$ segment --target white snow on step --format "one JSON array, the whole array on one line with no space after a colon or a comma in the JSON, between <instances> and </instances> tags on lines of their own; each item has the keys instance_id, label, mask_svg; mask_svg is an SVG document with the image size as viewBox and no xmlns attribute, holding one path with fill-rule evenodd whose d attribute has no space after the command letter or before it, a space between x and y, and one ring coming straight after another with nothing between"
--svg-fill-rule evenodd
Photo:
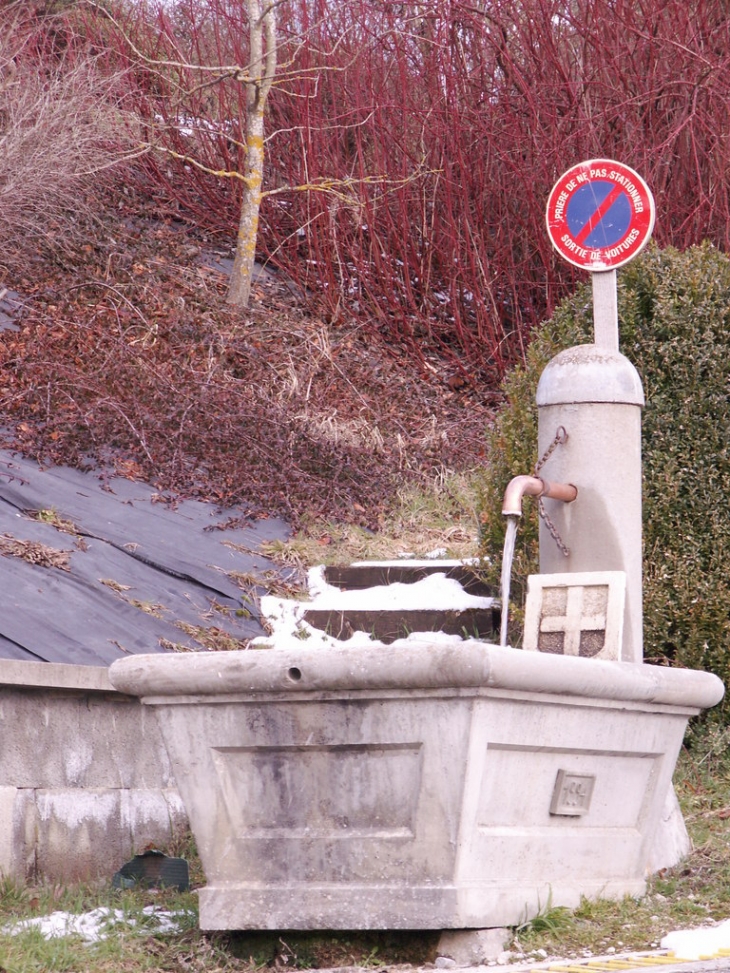
<instances>
[{"instance_id":1,"label":"white snow on step","mask_svg":"<svg viewBox=\"0 0 730 973\"><path fill-rule=\"evenodd\" d=\"M456 579L448 578L445 573L437 572L412 583L397 582L358 590L343 590L326 582L324 568L320 566L309 570L308 585L312 599L307 608L319 610L459 610L490 607L495 600L490 597L476 596L468 594Z\"/></svg>"},{"instance_id":2,"label":"white snow on step","mask_svg":"<svg viewBox=\"0 0 730 973\"><path fill-rule=\"evenodd\" d=\"M269 596L262 597L260 611L271 631L270 636L254 639L253 645L273 644L280 638L289 640L292 636L319 644L342 645L344 640L338 640L307 624L302 618L307 610L332 611L377 611L460 610L491 607L496 599L489 597L475 596L466 592L458 581L439 571L413 583L397 583L375 586L365 589L344 591L326 581L324 565L309 569L308 578L309 602L296 601ZM361 645L382 645L367 632L357 632L345 642L350 647ZM427 637L430 642L457 643L462 641L461 636L428 632ZM398 640L395 645L424 640L424 633L413 632L407 639Z\"/></svg>"},{"instance_id":3,"label":"white snow on step","mask_svg":"<svg viewBox=\"0 0 730 973\"><path fill-rule=\"evenodd\" d=\"M412 555L404 553L398 559L375 561L371 560L352 562L351 567L357 568L361 567L392 568L432 568L434 559L439 559L439 566L447 570L464 566L477 566L481 563L479 558L459 559L442 559L438 557L442 549L438 549L420 559L414 559Z\"/></svg>"}]
</instances>

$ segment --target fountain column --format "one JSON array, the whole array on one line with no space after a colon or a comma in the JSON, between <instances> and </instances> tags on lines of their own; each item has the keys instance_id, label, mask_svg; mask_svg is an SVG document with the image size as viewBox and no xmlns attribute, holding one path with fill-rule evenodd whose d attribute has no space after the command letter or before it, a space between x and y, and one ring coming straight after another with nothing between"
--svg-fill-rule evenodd
<instances>
[{"instance_id":1,"label":"fountain column","mask_svg":"<svg viewBox=\"0 0 730 973\"><path fill-rule=\"evenodd\" d=\"M627 573L626 608L621 659L632 662L642 662L642 520L641 497L641 409L645 401L640 378L634 366L619 351L595 344L575 346L560 353L547 365L537 388L537 403L539 408L538 455L545 455L561 425L567 433L567 440L553 451L541 472L547 479L577 484L579 497L572 505L544 498L544 509L570 553L566 556L549 532L545 519L540 522L540 572L545 574L619 570Z\"/></svg>"}]
</instances>

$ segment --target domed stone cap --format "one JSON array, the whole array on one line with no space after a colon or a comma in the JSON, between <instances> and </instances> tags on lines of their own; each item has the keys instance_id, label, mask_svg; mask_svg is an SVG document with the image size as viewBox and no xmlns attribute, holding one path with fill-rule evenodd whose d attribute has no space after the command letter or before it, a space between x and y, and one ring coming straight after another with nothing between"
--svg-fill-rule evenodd
<instances>
[{"instance_id":1,"label":"domed stone cap","mask_svg":"<svg viewBox=\"0 0 730 973\"><path fill-rule=\"evenodd\" d=\"M645 401L640 377L634 365L621 353L592 344L585 344L569 348L561 352L550 361L543 372L538 384L536 398L538 406L586 402L601 403L624 403L643 406Z\"/></svg>"}]
</instances>

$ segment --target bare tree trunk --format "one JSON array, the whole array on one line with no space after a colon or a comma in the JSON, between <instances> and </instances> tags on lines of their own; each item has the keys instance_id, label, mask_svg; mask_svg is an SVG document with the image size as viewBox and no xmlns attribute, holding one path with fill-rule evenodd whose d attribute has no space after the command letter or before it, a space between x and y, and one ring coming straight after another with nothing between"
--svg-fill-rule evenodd
<instances>
[{"instance_id":1,"label":"bare tree trunk","mask_svg":"<svg viewBox=\"0 0 730 973\"><path fill-rule=\"evenodd\" d=\"M250 68L246 104L246 157L243 194L234 262L227 298L228 303L243 307L248 306L253 275L263 178L264 156L264 116L266 100L276 72L276 31L275 0L247 0L250 36Z\"/></svg>"}]
</instances>

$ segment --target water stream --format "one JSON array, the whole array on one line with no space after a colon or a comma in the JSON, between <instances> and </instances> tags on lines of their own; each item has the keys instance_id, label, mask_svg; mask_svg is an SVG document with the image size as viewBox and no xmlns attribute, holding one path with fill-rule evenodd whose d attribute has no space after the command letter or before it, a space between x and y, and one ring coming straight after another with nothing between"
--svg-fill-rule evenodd
<instances>
[{"instance_id":1,"label":"water stream","mask_svg":"<svg viewBox=\"0 0 730 973\"><path fill-rule=\"evenodd\" d=\"M512 569L518 520L518 515L507 515L507 521L503 552L500 587L501 609L500 646L507 646L507 637L509 614L509 603Z\"/></svg>"}]
</instances>

